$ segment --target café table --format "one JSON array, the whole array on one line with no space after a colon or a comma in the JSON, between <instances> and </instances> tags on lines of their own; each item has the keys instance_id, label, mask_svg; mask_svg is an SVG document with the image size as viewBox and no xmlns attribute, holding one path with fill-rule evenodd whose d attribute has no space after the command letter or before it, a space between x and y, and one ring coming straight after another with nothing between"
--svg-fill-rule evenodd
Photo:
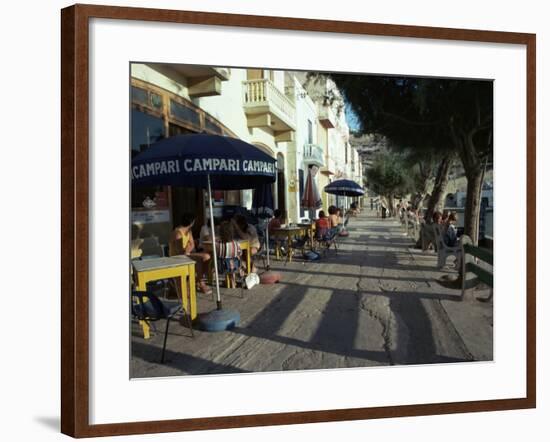
<instances>
[{"instance_id":1,"label":"caf\u00e9 table","mask_svg":"<svg viewBox=\"0 0 550 442\"><path fill-rule=\"evenodd\" d=\"M304 236L309 226L307 227L302 226L298 225L289 225L287 226L273 229L271 234L275 241L277 237L286 236L288 249L287 260L288 262L292 262L293 249L292 246L293 237L298 236ZM280 245L278 242L276 245L276 258L280 260Z\"/></svg>"},{"instance_id":2,"label":"caf\u00e9 table","mask_svg":"<svg viewBox=\"0 0 550 442\"><path fill-rule=\"evenodd\" d=\"M184 255L178 255L170 257L151 258L142 260L132 260L133 273L136 281L135 288L139 291L146 291L148 282L159 280L174 278L177 280L176 288L178 292L178 296L186 313L190 315L191 320L195 319L197 315L195 278L195 261ZM145 339L149 339L150 335L149 331L149 327L144 321L140 321L143 331Z\"/></svg>"}]
</instances>

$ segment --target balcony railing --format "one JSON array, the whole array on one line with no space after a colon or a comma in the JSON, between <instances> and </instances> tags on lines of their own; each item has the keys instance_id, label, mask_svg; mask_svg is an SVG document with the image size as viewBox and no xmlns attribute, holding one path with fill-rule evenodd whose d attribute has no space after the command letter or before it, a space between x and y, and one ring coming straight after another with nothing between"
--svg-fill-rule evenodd
<instances>
[{"instance_id":1,"label":"balcony railing","mask_svg":"<svg viewBox=\"0 0 550 442\"><path fill-rule=\"evenodd\" d=\"M321 167L325 167L325 161L323 148L321 146L314 144L305 144L303 152L304 160L304 164L309 165L307 164L312 164Z\"/></svg>"},{"instance_id":2,"label":"balcony railing","mask_svg":"<svg viewBox=\"0 0 550 442\"><path fill-rule=\"evenodd\" d=\"M295 130L296 126L295 122L296 116L296 112L294 104L268 79L260 79L258 80L248 80L243 82L243 106L247 115L251 115L266 114L270 115L271 125L275 131Z\"/></svg>"}]
</instances>

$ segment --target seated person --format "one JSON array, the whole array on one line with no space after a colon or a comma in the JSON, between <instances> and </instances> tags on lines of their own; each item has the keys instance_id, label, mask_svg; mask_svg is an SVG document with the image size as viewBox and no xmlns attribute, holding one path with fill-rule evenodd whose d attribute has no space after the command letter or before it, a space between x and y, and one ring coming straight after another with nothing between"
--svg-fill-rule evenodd
<instances>
[{"instance_id":1,"label":"seated person","mask_svg":"<svg viewBox=\"0 0 550 442\"><path fill-rule=\"evenodd\" d=\"M442 213L438 211L434 211L432 217L432 223L435 224L442 224Z\"/></svg>"},{"instance_id":2,"label":"seated person","mask_svg":"<svg viewBox=\"0 0 550 442\"><path fill-rule=\"evenodd\" d=\"M238 242L234 240L234 230L231 221L224 221L220 224L219 233L219 237L216 242L216 251L223 273L229 274L231 279L232 285L234 288L236 282L235 280L237 271L240 271L241 263L240 259L242 254L242 252Z\"/></svg>"},{"instance_id":3,"label":"seated person","mask_svg":"<svg viewBox=\"0 0 550 442\"><path fill-rule=\"evenodd\" d=\"M352 203L351 203L350 207L347 212L347 215L350 216L357 216L360 212L357 206L357 204L358 203L354 202Z\"/></svg>"},{"instance_id":4,"label":"seated person","mask_svg":"<svg viewBox=\"0 0 550 442\"><path fill-rule=\"evenodd\" d=\"M326 217L325 213L322 209L318 215L319 218L315 221L316 229L316 235L317 239L322 240L326 238L326 236L331 228L329 219Z\"/></svg>"},{"instance_id":5,"label":"seated person","mask_svg":"<svg viewBox=\"0 0 550 442\"><path fill-rule=\"evenodd\" d=\"M449 214L446 223L446 228L444 237L444 241L447 246L452 247L456 246L458 242L458 237L456 225L457 219L455 212Z\"/></svg>"},{"instance_id":6,"label":"seated person","mask_svg":"<svg viewBox=\"0 0 550 442\"><path fill-rule=\"evenodd\" d=\"M337 208L337 215L339 224L344 224L344 218L343 216L344 212L343 208Z\"/></svg>"},{"instance_id":7,"label":"seated person","mask_svg":"<svg viewBox=\"0 0 550 442\"><path fill-rule=\"evenodd\" d=\"M338 210L335 206L331 205L328 209L328 219L330 224L330 228L336 228L340 225L340 220L338 214Z\"/></svg>"},{"instance_id":8,"label":"seated person","mask_svg":"<svg viewBox=\"0 0 550 442\"><path fill-rule=\"evenodd\" d=\"M274 212L274 218L271 219L268 225L268 230L270 234L274 233L275 230L281 227L283 219L283 214L281 210L277 208Z\"/></svg>"},{"instance_id":9,"label":"seated person","mask_svg":"<svg viewBox=\"0 0 550 442\"><path fill-rule=\"evenodd\" d=\"M210 260L210 254L202 252L195 252L195 243L191 231L195 221L195 216L191 214L183 214L180 224L175 227L171 235L169 245L169 256L184 255L188 256L196 262L196 271L199 289L204 293L209 294L213 291L207 287L205 281L208 268L208 264Z\"/></svg>"},{"instance_id":10,"label":"seated person","mask_svg":"<svg viewBox=\"0 0 550 442\"><path fill-rule=\"evenodd\" d=\"M249 241L251 257L255 255L259 251L261 246L257 231L253 225L249 224L244 216L240 214L236 214L231 220L231 223L235 234L235 238ZM251 272L256 273L256 269L254 264L252 264Z\"/></svg>"}]
</instances>

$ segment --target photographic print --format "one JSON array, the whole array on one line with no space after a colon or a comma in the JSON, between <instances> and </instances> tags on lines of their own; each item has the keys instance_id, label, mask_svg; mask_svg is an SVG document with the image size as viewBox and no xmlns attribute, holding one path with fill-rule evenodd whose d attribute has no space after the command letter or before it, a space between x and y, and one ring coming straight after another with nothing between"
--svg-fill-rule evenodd
<instances>
[{"instance_id":1,"label":"photographic print","mask_svg":"<svg viewBox=\"0 0 550 442\"><path fill-rule=\"evenodd\" d=\"M130 140L131 166L130 248L131 349L130 374L132 378L356 368L382 366L481 362L493 361L493 83L491 79L421 77L360 73L300 71L257 68L137 62L130 64Z\"/></svg>"},{"instance_id":2,"label":"photographic print","mask_svg":"<svg viewBox=\"0 0 550 442\"><path fill-rule=\"evenodd\" d=\"M61 432L76 437L150 433L519 409L536 407L536 286L535 34L522 33L102 6L76 5L62 10L61 301ZM506 198L515 205L494 222L495 205L501 208ZM142 407L162 396L166 407ZM495 283L499 301L493 304ZM499 269L494 281L493 260ZM181 397L194 398L182 406Z\"/></svg>"}]
</instances>

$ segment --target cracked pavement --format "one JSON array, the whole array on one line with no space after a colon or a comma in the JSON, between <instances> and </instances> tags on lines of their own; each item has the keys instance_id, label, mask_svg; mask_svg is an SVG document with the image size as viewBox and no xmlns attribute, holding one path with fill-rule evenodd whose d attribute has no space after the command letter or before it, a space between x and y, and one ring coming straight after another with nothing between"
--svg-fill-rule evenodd
<instances>
[{"instance_id":1,"label":"cracked pavement","mask_svg":"<svg viewBox=\"0 0 550 442\"><path fill-rule=\"evenodd\" d=\"M244 299L240 299L240 290L221 289L224 308L240 311L241 322L234 330L215 333L196 331L192 339L188 329L176 321L170 326L165 365L159 364L164 332L164 322L157 324L158 332L145 341L137 324L132 322L132 340L131 377L139 377L256 372L414 364L490 361L493 357L493 303L479 303L471 295L461 300L460 290L443 287L436 280L447 274L456 274L451 268L437 270L435 252L414 249L412 240L406 237L397 221L390 219L381 220L366 210L358 217L351 219L348 227L350 235L339 242L338 255L332 250L318 262L285 262L272 260L272 269L282 274L282 281L275 285L261 285L244 292ZM206 312L216 308L211 296L199 294L197 300L199 312Z\"/></svg>"}]
</instances>

